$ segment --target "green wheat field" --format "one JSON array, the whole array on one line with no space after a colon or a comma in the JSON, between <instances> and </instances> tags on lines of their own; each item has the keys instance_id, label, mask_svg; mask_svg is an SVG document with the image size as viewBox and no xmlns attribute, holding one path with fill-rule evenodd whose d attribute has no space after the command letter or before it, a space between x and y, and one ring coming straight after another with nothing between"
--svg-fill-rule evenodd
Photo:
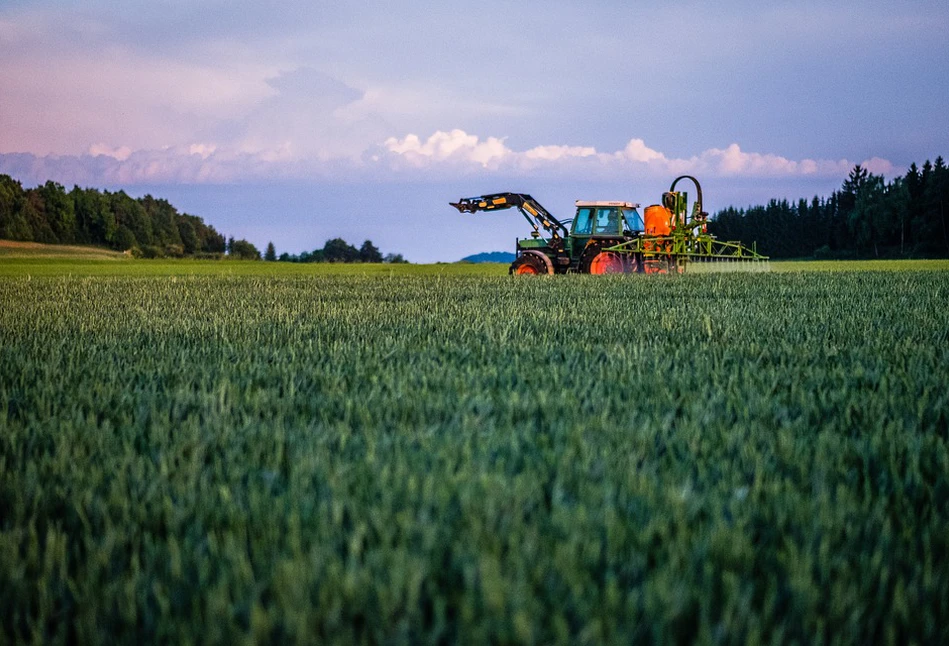
<instances>
[{"instance_id":1,"label":"green wheat field","mask_svg":"<svg viewBox=\"0 0 949 646\"><path fill-rule=\"evenodd\" d=\"M307 266L256 262L90 260L6 257L0 268L0 642L69 643L656 643L946 643L949 628L949 262L773 263L771 273L664 276L571 276L512 279L503 266Z\"/></svg>"}]
</instances>

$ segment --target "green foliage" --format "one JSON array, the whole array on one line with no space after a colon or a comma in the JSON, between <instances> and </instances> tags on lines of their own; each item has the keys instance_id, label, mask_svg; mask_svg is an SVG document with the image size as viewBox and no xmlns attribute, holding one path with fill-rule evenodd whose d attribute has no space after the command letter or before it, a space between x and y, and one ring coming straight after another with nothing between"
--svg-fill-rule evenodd
<instances>
[{"instance_id":1,"label":"green foliage","mask_svg":"<svg viewBox=\"0 0 949 646\"><path fill-rule=\"evenodd\" d=\"M75 186L70 195L73 200L77 223L76 241L85 244L99 243L112 245L114 243L117 226L115 215L110 206L110 196L93 189L81 189Z\"/></svg>"},{"instance_id":2,"label":"green foliage","mask_svg":"<svg viewBox=\"0 0 949 646\"><path fill-rule=\"evenodd\" d=\"M261 260L261 255L258 249L251 243L244 239L236 240L230 238L228 245L228 253L229 257L244 260Z\"/></svg>"},{"instance_id":3,"label":"green foliage","mask_svg":"<svg viewBox=\"0 0 949 646\"><path fill-rule=\"evenodd\" d=\"M113 241L113 247L118 250L123 251L136 247L137 241L134 233L125 225L123 224L118 226Z\"/></svg>"},{"instance_id":4,"label":"green foliage","mask_svg":"<svg viewBox=\"0 0 949 646\"><path fill-rule=\"evenodd\" d=\"M390 264L404 264L409 262L401 254L397 254L389 253L384 258L383 262Z\"/></svg>"},{"instance_id":5,"label":"green foliage","mask_svg":"<svg viewBox=\"0 0 949 646\"><path fill-rule=\"evenodd\" d=\"M774 258L833 257L884 257L929 256L949 257L949 172L940 156L934 165L927 161L921 171L914 163L904 177L898 177L889 183L858 165L850 173L840 189L825 200L815 196L809 206L805 199L792 206L787 200L771 200L768 205L738 209L731 207L719 212L709 224L709 231L723 240L737 240L749 245L756 241L758 251Z\"/></svg>"},{"instance_id":6,"label":"green foliage","mask_svg":"<svg viewBox=\"0 0 949 646\"><path fill-rule=\"evenodd\" d=\"M379 249L369 240L365 240L359 251L358 258L360 262L371 263L379 263L383 261L383 257Z\"/></svg>"},{"instance_id":7,"label":"green foliage","mask_svg":"<svg viewBox=\"0 0 949 646\"><path fill-rule=\"evenodd\" d=\"M264 260L269 261L276 261L277 257L275 247L272 242L268 242L264 256Z\"/></svg>"},{"instance_id":8,"label":"green foliage","mask_svg":"<svg viewBox=\"0 0 949 646\"><path fill-rule=\"evenodd\" d=\"M44 205L43 210L56 242L68 244L76 242L76 220L73 200L68 196L62 186L51 181L47 181L46 184L36 189L36 193Z\"/></svg>"},{"instance_id":9,"label":"green foliage","mask_svg":"<svg viewBox=\"0 0 949 646\"><path fill-rule=\"evenodd\" d=\"M20 183L5 175L0 175L0 238L13 240L28 241L33 241L33 233L30 224L27 220L24 211L25 198Z\"/></svg>"},{"instance_id":10,"label":"green foliage","mask_svg":"<svg viewBox=\"0 0 949 646\"><path fill-rule=\"evenodd\" d=\"M256 275L144 277L5 277L0 284L0 576L0 641L21 642L598 642L946 642L949 638L949 440L946 377L949 360L949 285L946 270L667 276L569 277L535 280L411 272L488 272L492 266L387 267L233 262ZM119 272L163 267L162 263L111 263Z\"/></svg>"},{"instance_id":11,"label":"green foliage","mask_svg":"<svg viewBox=\"0 0 949 646\"><path fill-rule=\"evenodd\" d=\"M322 261L327 262L356 262L360 259L358 250L340 238L335 238L327 241L322 251L323 253Z\"/></svg>"},{"instance_id":12,"label":"green foliage","mask_svg":"<svg viewBox=\"0 0 949 646\"><path fill-rule=\"evenodd\" d=\"M164 253L162 249L156 246L152 245L146 245L140 249L139 256L143 258L149 259L164 258Z\"/></svg>"},{"instance_id":13,"label":"green foliage","mask_svg":"<svg viewBox=\"0 0 949 646\"><path fill-rule=\"evenodd\" d=\"M311 252L304 252L297 256L285 253L280 256L281 261L305 263L358 263L407 262L400 254L383 256L379 250L370 240L366 240L358 250L341 238L335 238L327 241L322 249L318 249ZM397 257L399 260L390 260Z\"/></svg>"},{"instance_id":14,"label":"green foliage","mask_svg":"<svg viewBox=\"0 0 949 646\"><path fill-rule=\"evenodd\" d=\"M114 193L76 187L67 193L64 187L51 181L37 188L24 190L20 183L5 175L0 175L0 239L57 244L88 244L106 246L122 251L137 248L153 257L224 253L224 237L198 217L179 213L168 201L147 196L135 200L121 191Z\"/></svg>"},{"instance_id":15,"label":"green foliage","mask_svg":"<svg viewBox=\"0 0 949 646\"><path fill-rule=\"evenodd\" d=\"M22 211L25 220L30 229L33 241L50 244L58 243L46 215L45 204L42 199L42 195L36 191L26 193L25 200Z\"/></svg>"}]
</instances>

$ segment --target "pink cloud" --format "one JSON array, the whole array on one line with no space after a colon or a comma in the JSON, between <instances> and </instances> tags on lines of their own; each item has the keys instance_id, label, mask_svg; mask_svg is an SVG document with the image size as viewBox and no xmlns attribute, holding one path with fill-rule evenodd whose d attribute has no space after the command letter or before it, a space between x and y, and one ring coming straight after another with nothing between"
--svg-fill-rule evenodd
<instances>
[{"instance_id":1,"label":"pink cloud","mask_svg":"<svg viewBox=\"0 0 949 646\"><path fill-rule=\"evenodd\" d=\"M600 180L623 180L631 176L666 177L685 173L722 178L842 178L856 164L848 160L791 159L777 154L745 151L737 144L704 150L686 158L671 157L635 137L616 152L598 152L594 147L550 144L519 151L510 148L502 137L482 138L459 129L436 132L424 139L414 134L385 139L381 146L368 148L359 156L344 150L336 154L295 149L290 140L275 147L252 146L245 142L227 147L205 141L157 149L133 150L126 145L116 147L101 143L90 146L86 155L71 156L0 155L0 170L28 182L40 183L50 178L64 183L92 184L221 183L291 179L342 179L383 180L396 177L446 178L491 172L514 177L581 177ZM888 160L875 157L861 163L872 173L890 175L902 172Z\"/></svg>"}]
</instances>

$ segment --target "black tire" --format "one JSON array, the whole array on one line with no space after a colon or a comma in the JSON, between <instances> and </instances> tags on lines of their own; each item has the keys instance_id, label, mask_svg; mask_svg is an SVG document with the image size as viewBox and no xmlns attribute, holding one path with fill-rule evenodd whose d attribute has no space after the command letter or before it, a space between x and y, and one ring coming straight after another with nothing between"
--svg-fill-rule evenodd
<instances>
[{"instance_id":1,"label":"black tire","mask_svg":"<svg viewBox=\"0 0 949 646\"><path fill-rule=\"evenodd\" d=\"M550 261L545 262L545 258L539 253L524 252L510 265L509 272L510 275L548 275L553 273Z\"/></svg>"},{"instance_id":2,"label":"black tire","mask_svg":"<svg viewBox=\"0 0 949 646\"><path fill-rule=\"evenodd\" d=\"M585 250L584 250L577 267L578 272L582 274L590 274L590 266L593 260L600 252L600 245L593 244L587 246Z\"/></svg>"}]
</instances>

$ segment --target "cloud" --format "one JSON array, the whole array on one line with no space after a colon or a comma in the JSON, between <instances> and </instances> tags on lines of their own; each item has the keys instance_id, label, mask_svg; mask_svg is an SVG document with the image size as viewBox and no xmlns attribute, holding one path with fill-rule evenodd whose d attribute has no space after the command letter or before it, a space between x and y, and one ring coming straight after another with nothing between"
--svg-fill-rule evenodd
<instances>
[{"instance_id":1,"label":"cloud","mask_svg":"<svg viewBox=\"0 0 949 646\"><path fill-rule=\"evenodd\" d=\"M478 175L541 179L582 178L587 181L624 181L631 176L659 178L687 174L713 178L834 179L844 177L856 163L848 160L792 159L776 154L745 151L737 144L703 150L689 157L674 157L648 146L641 138L633 138L615 152L599 152L592 146L553 144L537 146L521 151L511 148L504 137L483 138L460 129L437 131L424 139L415 134L385 138L380 145L363 140L354 145L342 118L312 127L302 113L297 123L274 125L281 136L264 136L254 129L266 121L267 111L263 109L236 139L224 144L200 141L154 149L131 150L128 146L114 147L101 143L90 146L86 154L75 156L64 155L0 154L0 171L28 182L41 183L49 179L65 183L100 185L193 183L224 183L277 180L352 180L369 181L450 179ZM859 162L872 173L892 176L903 171L886 159L875 157ZM321 113L325 116L359 94L337 87L336 99L328 99ZM315 135L308 143L297 127Z\"/></svg>"},{"instance_id":2,"label":"cloud","mask_svg":"<svg viewBox=\"0 0 949 646\"><path fill-rule=\"evenodd\" d=\"M128 159L132 152L131 148L125 146L114 148L103 143L98 143L89 147L88 154L94 157L103 155L121 161Z\"/></svg>"},{"instance_id":3,"label":"cloud","mask_svg":"<svg viewBox=\"0 0 949 646\"><path fill-rule=\"evenodd\" d=\"M738 145L734 143L723 149L712 148L704 152L700 158L712 171L722 176L769 177L784 177L806 175L835 176L842 173L846 174L853 165L847 160L817 160L807 159L796 161L772 154L751 153L742 151Z\"/></svg>"},{"instance_id":4,"label":"cloud","mask_svg":"<svg viewBox=\"0 0 949 646\"><path fill-rule=\"evenodd\" d=\"M54 155L38 156L28 153L0 154L0 173L8 174L27 184L40 184L50 179L68 186L74 184L100 187L125 186L139 184L208 184L271 179L275 179L275 171L285 176L294 174L293 165L273 161L265 154L258 155L216 151L203 144L128 152L123 149L115 152L104 146L92 146L88 155Z\"/></svg>"},{"instance_id":5,"label":"cloud","mask_svg":"<svg viewBox=\"0 0 949 646\"><path fill-rule=\"evenodd\" d=\"M575 157L590 157L596 154L595 148L582 146L549 145L535 147L526 151L524 155L526 159L532 160L555 161Z\"/></svg>"},{"instance_id":6,"label":"cloud","mask_svg":"<svg viewBox=\"0 0 949 646\"><path fill-rule=\"evenodd\" d=\"M383 139L392 128L379 115L362 107L367 92L313 68L301 67L279 73L265 80L275 93L261 102L241 118L234 119L205 134L222 151L229 149L275 161L303 162L310 160L357 159L367 149Z\"/></svg>"},{"instance_id":7,"label":"cloud","mask_svg":"<svg viewBox=\"0 0 949 646\"><path fill-rule=\"evenodd\" d=\"M861 163L861 165L871 173L878 175L891 176L895 174L903 174L906 170L897 167L888 160L877 157L873 157Z\"/></svg>"},{"instance_id":8,"label":"cloud","mask_svg":"<svg viewBox=\"0 0 949 646\"><path fill-rule=\"evenodd\" d=\"M385 140L384 145L388 151L404 158L415 166L423 166L433 162L451 161L476 163L485 168L496 167L496 163L512 154L501 138L490 137L484 141L459 129L454 129L449 132L437 131L423 142L417 135L410 134L402 139L391 137Z\"/></svg>"},{"instance_id":9,"label":"cloud","mask_svg":"<svg viewBox=\"0 0 949 646\"><path fill-rule=\"evenodd\" d=\"M403 168L406 161L409 168L430 168L442 166L449 172L465 165L518 174L537 173L543 175L584 171L602 178L613 178L628 175L630 170L655 175L693 173L721 177L837 177L846 174L854 163L845 159L835 160L791 159L775 154L743 151L736 142L722 148L710 148L687 158L675 158L649 147L641 138L632 138L622 149L609 153L599 152L592 146L544 145L519 152L506 146L504 138L492 137L483 139L459 129L449 131L437 131L423 141L418 135L410 134L402 138L390 137L383 143L387 155L382 158L393 168ZM891 174L899 170L886 159L874 158L863 163L872 173Z\"/></svg>"},{"instance_id":10,"label":"cloud","mask_svg":"<svg viewBox=\"0 0 949 646\"><path fill-rule=\"evenodd\" d=\"M363 93L341 81L310 67L298 67L298 68L280 73L276 76L266 79L266 83L279 92L279 98L285 101L305 101L324 110L331 109L357 101L362 97Z\"/></svg>"},{"instance_id":11,"label":"cloud","mask_svg":"<svg viewBox=\"0 0 949 646\"><path fill-rule=\"evenodd\" d=\"M195 144L191 144L188 149L190 155L197 155L204 159L206 159L216 152L217 147L212 144L203 144L197 143Z\"/></svg>"},{"instance_id":12,"label":"cloud","mask_svg":"<svg viewBox=\"0 0 949 646\"><path fill-rule=\"evenodd\" d=\"M621 153L624 157L631 161L647 163L657 161L665 161L666 159L663 154L646 146L642 139L631 139Z\"/></svg>"}]
</instances>

